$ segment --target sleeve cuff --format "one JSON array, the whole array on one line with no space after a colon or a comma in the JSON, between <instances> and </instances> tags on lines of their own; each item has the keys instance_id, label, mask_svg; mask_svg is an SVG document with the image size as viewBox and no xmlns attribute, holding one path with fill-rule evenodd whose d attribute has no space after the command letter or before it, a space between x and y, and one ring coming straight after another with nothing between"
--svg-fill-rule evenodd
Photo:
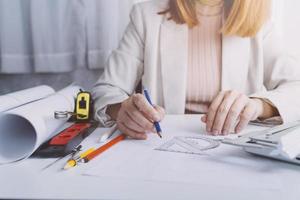
<instances>
[{"instance_id":1,"label":"sleeve cuff","mask_svg":"<svg viewBox=\"0 0 300 200\"><path fill-rule=\"evenodd\" d=\"M276 93L268 92L262 92L264 93L259 93L251 95L250 98L255 98L260 99L269 104L278 110L279 114L279 116L276 116L268 119L262 120L256 120L262 123L267 122L265 123L269 124L273 121L275 126L276 125L281 124L291 121L292 120L288 118L290 117L286 115L286 110L284 109L285 107L281 100L281 98L276 96Z\"/></svg>"},{"instance_id":2,"label":"sleeve cuff","mask_svg":"<svg viewBox=\"0 0 300 200\"><path fill-rule=\"evenodd\" d=\"M99 121L100 124L104 127L112 127L116 122L113 120L112 119L108 114L106 114L107 107L108 106L104 107L96 112L95 115L96 120Z\"/></svg>"},{"instance_id":3,"label":"sleeve cuff","mask_svg":"<svg viewBox=\"0 0 300 200\"><path fill-rule=\"evenodd\" d=\"M121 96L109 98L101 98L95 102L94 109L95 107L95 117L94 115L95 120L99 121L100 124L104 127L109 127L113 126L116 122L107 114L106 113L108 105L111 105L121 103L127 99L129 97L126 95L121 95Z\"/></svg>"}]
</instances>

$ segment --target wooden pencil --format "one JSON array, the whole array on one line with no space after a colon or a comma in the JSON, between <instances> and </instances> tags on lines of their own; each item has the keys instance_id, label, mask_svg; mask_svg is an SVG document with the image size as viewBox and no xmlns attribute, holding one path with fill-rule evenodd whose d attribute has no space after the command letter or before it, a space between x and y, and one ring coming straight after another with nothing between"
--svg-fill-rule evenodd
<instances>
[{"instance_id":1,"label":"wooden pencil","mask_svg":"<svg viewBox=\"0 0 300 200\"><path fill-rule=\"evenodd\" d=\"M86 163L90 161L99 155L113 146L119 142L125 139L127 137L123 134L120 135L113 139L109 142L95 150L89 154L85 157L83 159L84 162Z\"/></svg>"}]
</instances>

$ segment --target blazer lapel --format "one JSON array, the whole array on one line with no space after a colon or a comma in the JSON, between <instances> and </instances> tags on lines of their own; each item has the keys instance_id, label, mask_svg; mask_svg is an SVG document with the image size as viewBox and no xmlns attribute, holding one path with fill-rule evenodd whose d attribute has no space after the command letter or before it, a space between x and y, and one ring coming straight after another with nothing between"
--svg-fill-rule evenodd
<instances>
[{"instance_id":1,"label":"blazer lapel","mask_svg":"<svg viewBox=\"0 0 300 200\"><path fill-rule=\"evenodd\" d=\"M251 42L250 38L243 38L236 36L223 36L222 41L222 81L221 86L223 91L226 90L233 90L244 91L246 84L248 73L249 62L250 56L250 42ZM225 0L225 10L223 20L223 25L232 7L233 1L234 0Z\"/></svg>"},{"instance_id":2,"label":"blazer lapel","mask_svg":"<svg viewBox=\"0 0 300 200\"><path fill-rule=\"evenodd\" d=\"M186 88L187 71L188 57L188 29L187 25L179 25L172 21L166 19L161 26L161 41L160 45L161 59L162 81L163 89L164 107L168 113L184 113L185 108Z\"/></svg>"}]
</instances>

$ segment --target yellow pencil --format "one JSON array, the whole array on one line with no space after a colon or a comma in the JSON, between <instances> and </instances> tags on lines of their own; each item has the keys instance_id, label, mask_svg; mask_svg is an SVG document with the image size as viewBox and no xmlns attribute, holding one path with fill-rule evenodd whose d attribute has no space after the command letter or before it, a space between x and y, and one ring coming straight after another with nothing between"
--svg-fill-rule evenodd
<instances>
[{"instance_id":1,"label":"yellow pencil","mask_svg":"<svg viewBox=\"0 0 300 200\"><path fill-rule=\"evenodd\" d=\"M95 150L94 148L90 148L90 149L81 154L80 155L80 156L72 158L69 160L68 160L66 164L63 168L65 170L71 169L72 168L76 166L78 162L78 161L82 159Z\"/></svg>"}]
</instances>

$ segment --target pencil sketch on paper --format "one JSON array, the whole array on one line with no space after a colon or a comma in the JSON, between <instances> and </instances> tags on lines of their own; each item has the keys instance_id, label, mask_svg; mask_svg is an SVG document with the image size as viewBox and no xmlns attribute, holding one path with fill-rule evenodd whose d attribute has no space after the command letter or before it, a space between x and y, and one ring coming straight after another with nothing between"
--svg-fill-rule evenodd
<instances>
[{"instance_id":1,"label":"pencil sketch on paper","mask_svg":"<svg viewBox=\"0 0 300 200\"><path fill-rule=\"evenodd\" d=\"M205 151L216 148L220 145L220 141L217 141L209 138L198 136L200 137L191 137L187 136L187 137L182 136L180 137L176 137L157 148L155 148L155 150L162 151L179 153L194 154L201 155L205 154Z\"/></svg>"}]
</instances>

